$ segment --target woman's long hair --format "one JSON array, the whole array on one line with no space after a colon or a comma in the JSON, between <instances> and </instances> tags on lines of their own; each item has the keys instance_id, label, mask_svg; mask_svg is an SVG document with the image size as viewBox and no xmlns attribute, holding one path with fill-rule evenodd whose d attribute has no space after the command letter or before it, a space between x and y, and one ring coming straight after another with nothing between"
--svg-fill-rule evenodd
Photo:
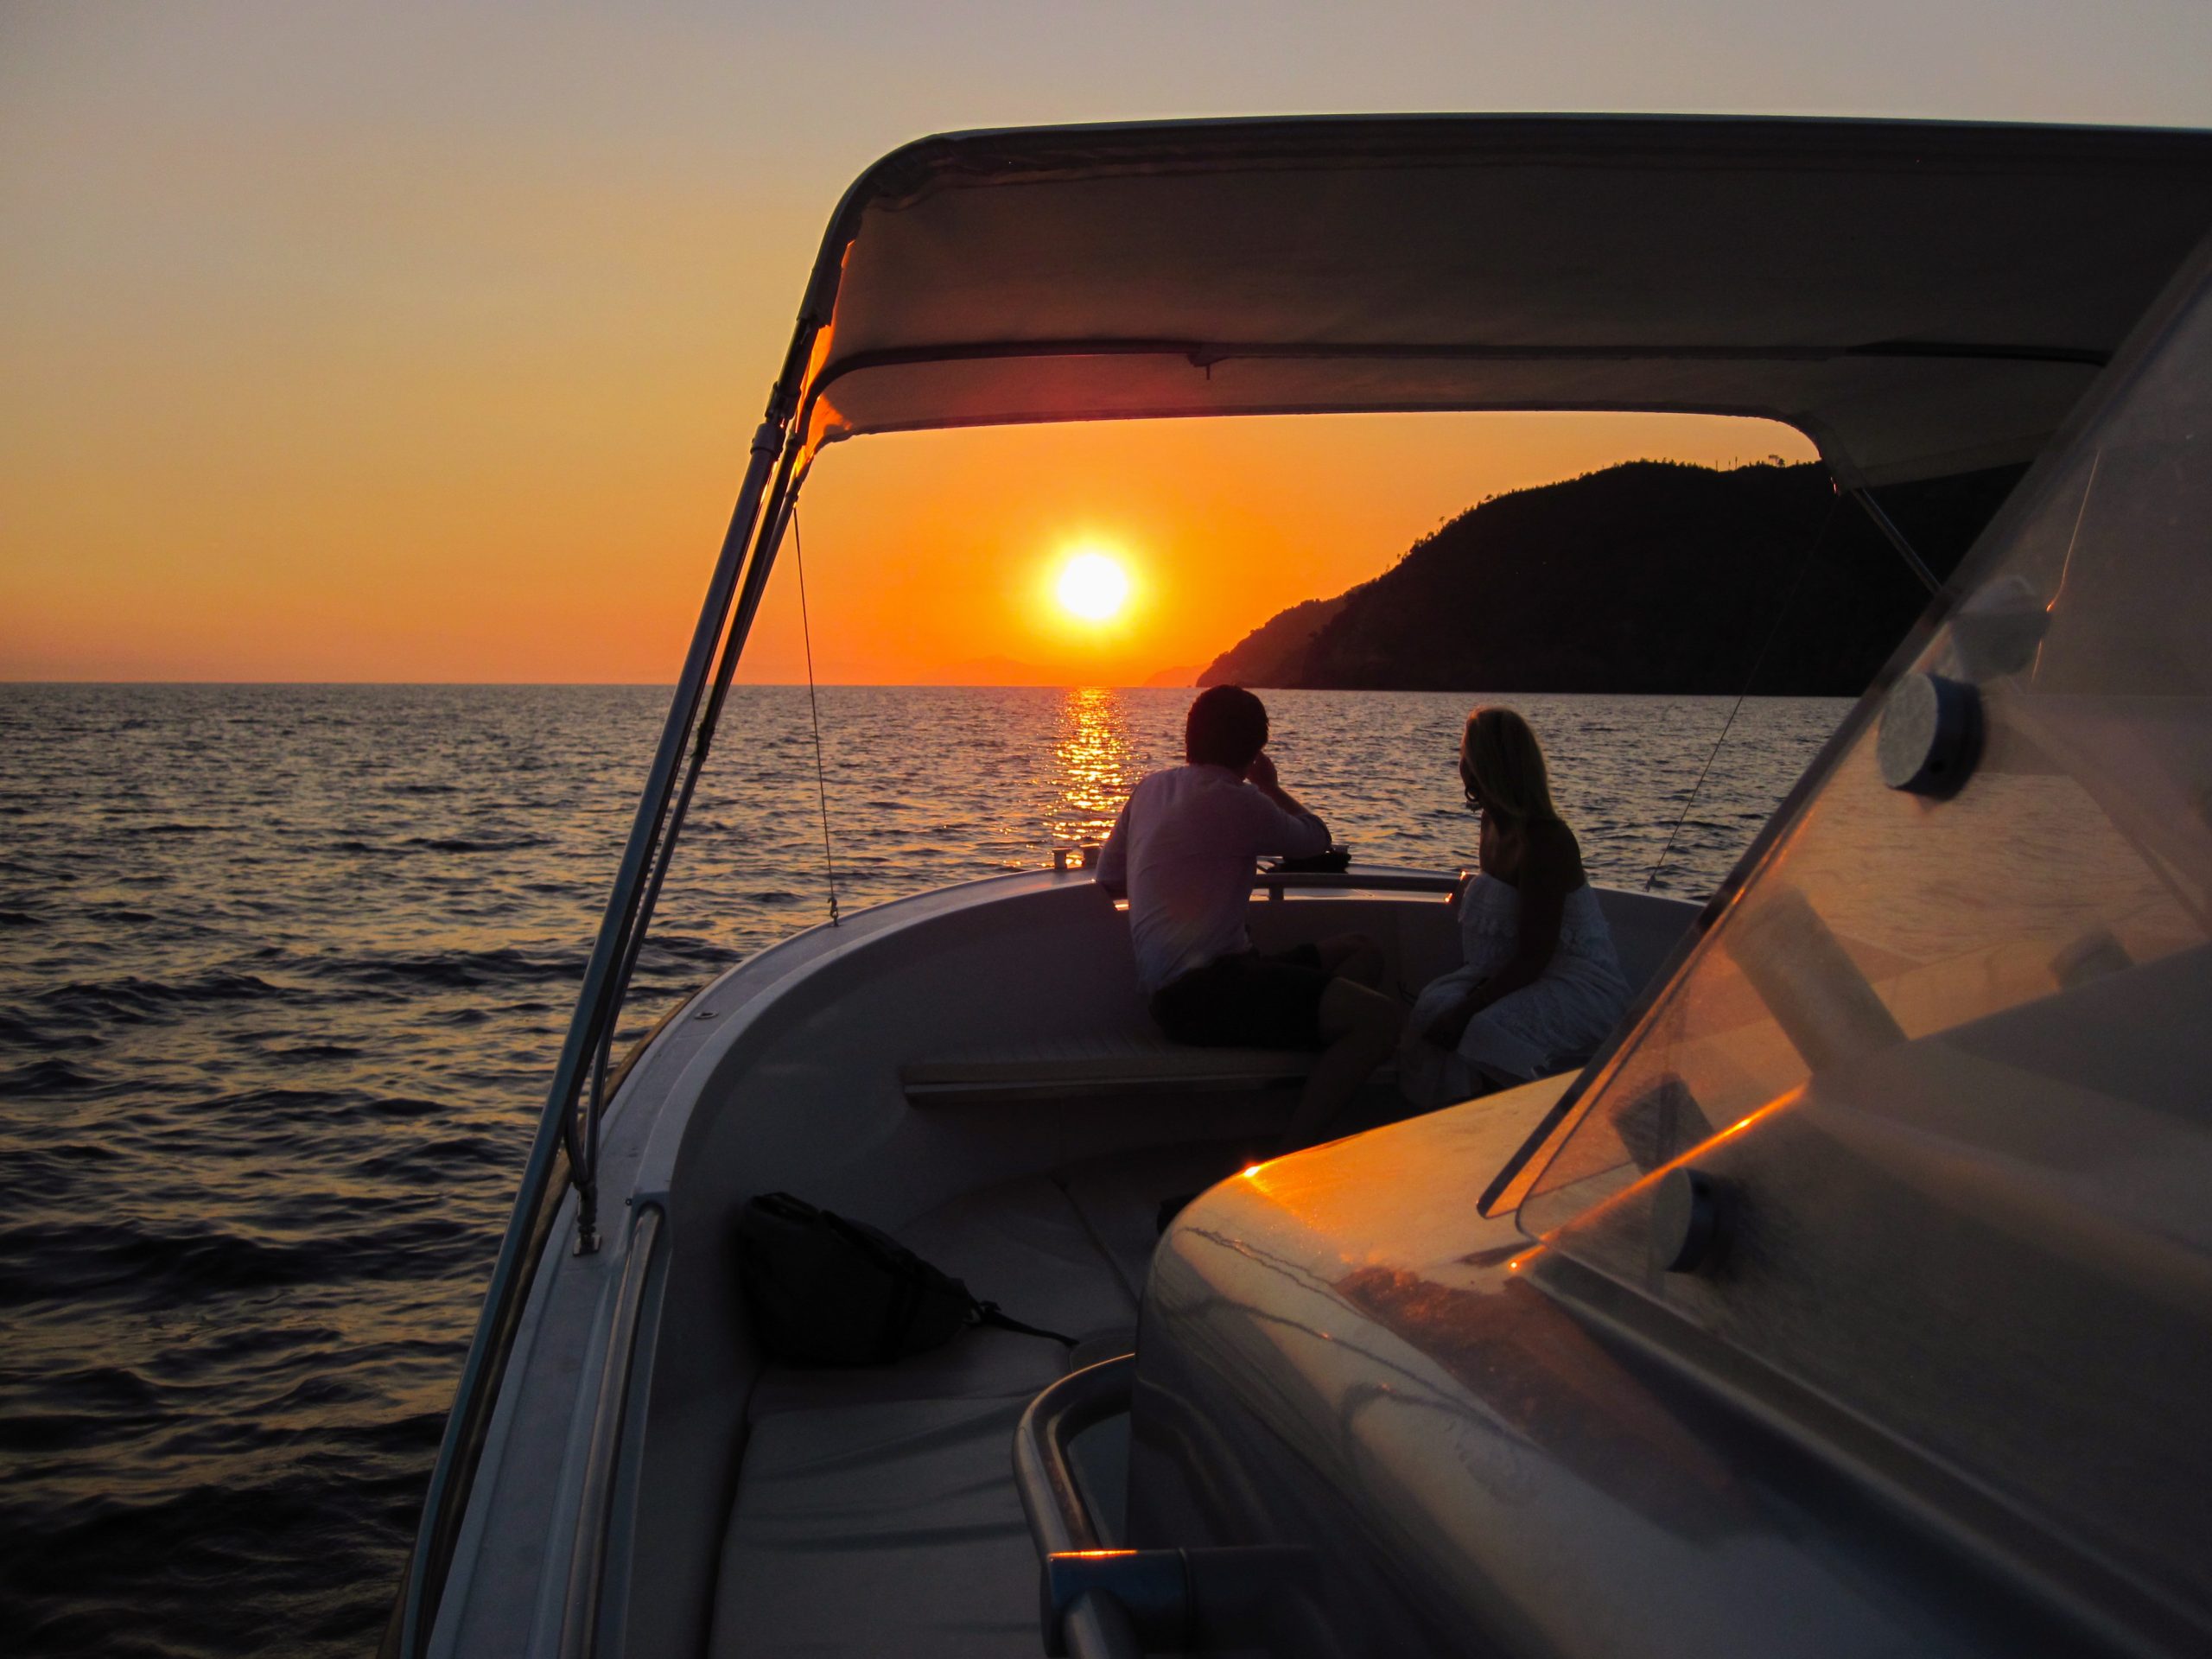
<instances>
[{"instance_id":1,"label":"woman's long hair","mask_svg":"<svg viewBox=\"0 0 2212 1659\"><path fill-rule=\"evenodd\" d=\"M1538 740L1524 718L1514 709L1501 706L1478 707L1467 717L1460 749L1460 774L1470 801L1516 822L1556 820L1559 816L1550 793L1547 765Z\"/></svg>"}]
</instances>

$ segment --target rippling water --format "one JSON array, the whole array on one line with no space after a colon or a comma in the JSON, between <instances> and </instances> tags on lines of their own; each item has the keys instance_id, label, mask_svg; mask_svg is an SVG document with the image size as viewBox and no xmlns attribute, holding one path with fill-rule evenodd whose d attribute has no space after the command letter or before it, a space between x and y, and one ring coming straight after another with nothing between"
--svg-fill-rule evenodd
<instances>
[{"instance_id":1,"label":"rippling water","mask_svg":"<svg viewBox=\"0 0 2212 1659\"><path fill-rule=\"evenodd\" d=\"M14 1653L360 1654L379 1632L538 1103L667 698L654 688L0 687L0 1624ZM1176 755L1186 691L829 688L820 697L833 859L845 907L1048 860L1052 846L1102 835L1134 779ZM1690 791L1731 709L1726 699L1526 697L1594 880L1641 887L1681 817L1658 889L1700 895L1726 869L1848 705L1828 700L1749 702L1686 817ZM632 1028L740 956L826 917L827 880L804 690L768 687L736 692L629 1009ZM1471 859L1472 831L1452 765L1465 696L1270 693L1282 779L1366 860L1446 868Z\"/></svg>"}]
</instances>

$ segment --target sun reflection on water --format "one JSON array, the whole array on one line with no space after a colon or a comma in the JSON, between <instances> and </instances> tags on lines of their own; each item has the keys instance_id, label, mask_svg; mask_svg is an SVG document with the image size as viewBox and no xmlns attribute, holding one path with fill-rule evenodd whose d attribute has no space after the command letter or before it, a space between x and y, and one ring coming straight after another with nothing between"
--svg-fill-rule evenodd
<instances>
[{"instance_id":1,"label":"sun reflection on water","mask_svg":"<svg viewBox=\"0 0 2212 1659\"><path fill-rule=\"evenodd\" d=\"M1069 688L1061 697L1052 753L1052 780L1058 797L1048 809L1051 839L1057 843L1103 841L1128 792L1141 773L1142 763L1124 692L1108 687Z\"/></svg>"}]
</instances>

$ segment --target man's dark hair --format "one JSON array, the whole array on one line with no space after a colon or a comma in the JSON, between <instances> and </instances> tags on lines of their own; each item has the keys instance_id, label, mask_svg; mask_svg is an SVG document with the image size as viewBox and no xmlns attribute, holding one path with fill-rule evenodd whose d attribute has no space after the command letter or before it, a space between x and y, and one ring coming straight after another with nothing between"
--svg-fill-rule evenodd
<instances>
[{"instance_id":1,"label":"man's dark hair","mask_svg":"<svg viewBox=\"0 0 2212 1659\"><path fill-rule=\"evenodd\" d=\"M1189 762L1217 764L1241 774L1266 746L1270 731L1264 705L1254 693L1237 686L1220 685L1204 690L1189 708L1185 727L1185 755Z\"/></svg>"}]
</instances>

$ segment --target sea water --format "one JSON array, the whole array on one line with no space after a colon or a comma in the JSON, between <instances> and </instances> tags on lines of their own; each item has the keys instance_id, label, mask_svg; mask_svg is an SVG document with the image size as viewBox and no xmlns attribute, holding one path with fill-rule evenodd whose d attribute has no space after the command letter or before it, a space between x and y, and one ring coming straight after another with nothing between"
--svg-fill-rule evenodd
<instances>
[{"instance_id":1,"label":"sea water","mask_svg":"<svg viewBox=\"0 0 2212 1659\"><path fill-rule=\"evenodd\" d=\"M372 1649L388 1611L475 1311L669 694L654 687L0 687L0 1624L11 1653L359 1655ZM1185 690L827 688L819 694L819 758L804 689L735 690L626 1014L631 1032L730 963L842 908L1050 861L1052 848L1103 837L1135 779L1178 758ZM1599 882L1701 897L1721 877L1849 706L1838 701L1516 696L1550 749L1556 794ZM1446 869L1472 861L1475 832L1453 767L1464 695L1270 692L1281 779L1365 861Z\"/></svg>"}]
</instances>

